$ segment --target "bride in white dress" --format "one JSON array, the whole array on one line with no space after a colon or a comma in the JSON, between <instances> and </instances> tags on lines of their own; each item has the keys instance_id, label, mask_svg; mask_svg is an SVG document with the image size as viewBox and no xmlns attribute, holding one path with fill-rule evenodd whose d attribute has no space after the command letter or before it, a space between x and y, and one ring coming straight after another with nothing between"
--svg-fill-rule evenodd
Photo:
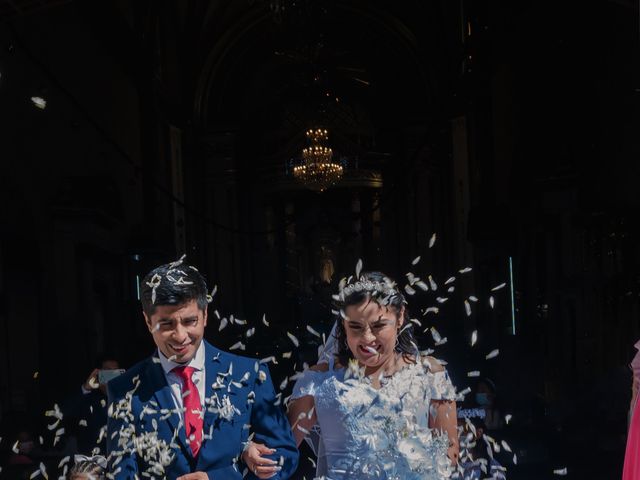
<instances>
[{"instance_id":1,"label":"bride in white dress","mask_svg":"<svg viewBox=\"0 0 640 480\"><path fill-rule=\"evenodd\" d=\"M393 282L381 273L370 272L345 285L335 299L341 315L334 327L333 341L328 343L318 363L298 376L288 408L288 416L298 445L306 438L313 437L318 458L316 476L333 480L360 479L437 480L450 478L455 469L459 450L456 421L455 391L444 368L432 357L421 356L411 333L412 324L407 320L404 297ZM261 461L257 459L258 470L256 474L261 478L259 467Z\"/></svg>"}]
</instances>

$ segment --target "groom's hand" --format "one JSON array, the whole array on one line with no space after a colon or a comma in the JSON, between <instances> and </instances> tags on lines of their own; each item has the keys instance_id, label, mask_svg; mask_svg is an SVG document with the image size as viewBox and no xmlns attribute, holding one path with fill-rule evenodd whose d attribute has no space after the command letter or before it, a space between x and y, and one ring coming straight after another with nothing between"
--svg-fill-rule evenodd
<instances>
[{"instance_id":1,"label":"groom's hand","mask_svg":"<svg viewBox=\"0 0 640 480\"><path fill-rule=\"evenodd\" d=\"M276 449L271 449L260 443L251 442L242 454L242 458L245 464L259 479L267 479L272 477L282 469L275 460L261 456L276 453Z\"/></svg>"},{"instance_id":2,"label":"groom's hand","mask_svg":"<svg viewBox=\"0 0 640 480\"><path fill-rule=\"evenodd\" d=\"M207 473L203 472L194 472L184 475L183 475L177 478L177 480L209 480Z\"/></svg>"}]
</instances>

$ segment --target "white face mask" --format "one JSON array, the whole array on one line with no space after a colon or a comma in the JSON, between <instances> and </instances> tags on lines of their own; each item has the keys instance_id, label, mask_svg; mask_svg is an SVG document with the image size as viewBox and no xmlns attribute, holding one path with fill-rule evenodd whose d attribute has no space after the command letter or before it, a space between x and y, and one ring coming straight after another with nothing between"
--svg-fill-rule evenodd
<instances>
[{"instance_id":1,"label":"white face mask","mask_svg":"<svg viewBox=\"0 0 640 480\"><path fill-rule=\"evenodd\" d=\"M476 393L475 396L475 400L478 405L483 406L488 406L492 403L487 393Z\"/></svg>"}]
</instances>

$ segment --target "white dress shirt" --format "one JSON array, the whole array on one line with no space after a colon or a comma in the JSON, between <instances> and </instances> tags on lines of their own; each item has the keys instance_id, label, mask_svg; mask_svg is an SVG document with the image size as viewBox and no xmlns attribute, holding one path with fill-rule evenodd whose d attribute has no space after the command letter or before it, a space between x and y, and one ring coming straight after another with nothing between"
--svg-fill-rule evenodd
<instances>
[{"instance_id":1,"label":"white dress shirt","mask_svg":"<svg viewBox=\"0 0 640 480\"><path fill-rule=\"evenodd\" d=\"M183 364L170 360L158 349L158 354L167 382L171 389L174 405L179 410L182 421L184 419L182 389L182 379L172 370L177 367L189 366L195 368L191 378L198 391L200 400L200 405L204 408L205 392L205 347L202 340L196 352L196 353L189 363Z\"/></svg>"}]
</instances>

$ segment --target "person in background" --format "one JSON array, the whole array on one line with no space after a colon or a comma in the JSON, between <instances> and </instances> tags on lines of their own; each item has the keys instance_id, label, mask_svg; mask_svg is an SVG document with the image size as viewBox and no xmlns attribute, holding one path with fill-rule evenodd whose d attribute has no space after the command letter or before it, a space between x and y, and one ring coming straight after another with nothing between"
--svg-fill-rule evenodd
<instances>
[{"instance_id":1,"label":"person in background","mask_svg":"<svg viewBox=\"0 0 640 480\"><path fill-rule=\"evenodd\" d=\"M68 472L66 476L66 480L105 480L106 458L101 456L90 457L76 456L74 465Z\"/></svg>"},{"instance_id":2,"label":"person in background","mask_svg":"<svg viewBox=\"0 0 640 480\"><path fill-rule=\"evenodd\" d=\"M630 409L630 422L628 432L622 480L637 480L640 476L640 411L638 399L638 391L640 383L640 340L634 345L639 351L635 356L630 365L633 374L632 383L632 391Z\"/></svg>"},{"instance_id":3,"label":"person in background","mask_svg":"<svg viewBox=\"0 0 640 480\"><path fill-rule=\"evenodd\" d=\"M37 445L31 433L28 429L21 429L17 435L16 453L13 449L7 463L11 466L28 465L36 464L34 457L37 457Z\"/></svg>"},{"instance_id":4,"label":"person in background","mask_svg":"<svg viewBox=\"0 0 640 480\"><path fill-rule=\"evenodd\" d=\"M111 355L103 355L97 362L97 366L90 374L87 379L77 391L63 402L61 408L64 415L65 426L70 434L74 435L77 439L77 453L84 455L92 455L105 452L106 444L107 404L106 383L99 383L99 377L100 371L115 372L120 370L119 362ZM106 431L101 434L103 427Z\"/></svg>"},{"instance_id":5,"label":"person in background","mask_svg":"<svg viewBox=\"0 0 640 480\"><path fill-rule=\"evenodd\" d=\"M496 430L502 428L504 424L501 412L498 408L496 401L496 387L494 382L490 379L487 377L480 379L476 385L474 397L475 403L475 408L478 408L484 411L483 424L483 428L490 430Z\"/></svg>"},{"instance_id":6,"label":"person in background","mask_svg":"<svg viewBox=\"0 0 640 480\"><path fill-rule=\"evenodd\" d=\"M464 473L462 477L466 480L478 480L485 477L480 459L484 459L486 463L487 474L493 479L504 480L505 476L500 463L487 452L488 447L483 438L484 432L498 430L504 426L504 421L501 413L497 406L496 397L497 390L494 382L486 377L478 380L473 391L473 395L468 397L469 401L458 411L458 424L463 430L463 435L470 433L470 429L466 422L465 417L475 426L475 447L471 452L473 459L467 460L461 463L461 467Z\"/></svg>"}]
</instances>

